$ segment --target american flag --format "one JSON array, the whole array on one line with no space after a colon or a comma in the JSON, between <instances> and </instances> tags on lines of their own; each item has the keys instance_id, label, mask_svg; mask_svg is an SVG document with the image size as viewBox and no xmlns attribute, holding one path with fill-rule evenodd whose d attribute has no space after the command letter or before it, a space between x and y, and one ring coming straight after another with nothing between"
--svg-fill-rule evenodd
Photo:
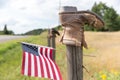
<instances>
[{"instance_id":1,"label":"american flag","mask_svg":"<svg viewBox=\"0 0 120 80\"><path fill-rule=\"evenodd\" d=\"M43 46L39 46L34 44L30 44L28 43L22 42L23 56L22 63L22 67L21 72L23 75L37 77L45 78L49 78L55 80L62 80L62 75L61 77L60 71L58 67L55 62L54 62L52 58L52 54L53 48Z\"/></svg>"}]
</instances>

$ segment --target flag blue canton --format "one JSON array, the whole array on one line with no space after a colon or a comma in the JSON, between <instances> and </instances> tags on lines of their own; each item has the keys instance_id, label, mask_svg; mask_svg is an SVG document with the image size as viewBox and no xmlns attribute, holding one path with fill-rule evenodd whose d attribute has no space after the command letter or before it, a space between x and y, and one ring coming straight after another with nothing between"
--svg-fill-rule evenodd
<instances>
[{"instance_id":1,"label":"flag blue canton","mask_svg":"<svg viewBox=\"0 0 120 80\"><path fill-rule=\"evenodd\" d=\"M23 51L30 53L34 55L39 56L38 49L38 47L33 45L25 44L23 42L22 47Z\"/></svg>"}]
</instances>

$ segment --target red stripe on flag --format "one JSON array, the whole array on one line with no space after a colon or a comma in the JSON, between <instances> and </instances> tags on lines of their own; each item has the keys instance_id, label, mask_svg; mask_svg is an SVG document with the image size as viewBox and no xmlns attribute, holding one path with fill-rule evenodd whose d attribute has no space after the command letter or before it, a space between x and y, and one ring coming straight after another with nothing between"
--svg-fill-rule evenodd
<instances>
[{"instance_id":1,"label":"red stripe on flag","mask_svg":"<svg viewBox=\"0 0 120 80\"><path fill-rule=\"evenodd\" d=\"M53 61L53 49L50 49L50 53L49 51L50 55L50 57Z\"/></svg>"},{"instance_id":2,"label":"red stripe on flag","mask_svg":"<svg viewBox=\"0 0 120 80\"><path fill-rule=\"evenodd\" d=\"M44 71L44 76L46 78L48 78L49 74L48 75L49 72L48 65L46 60L44 56L44 52L43 52L45 48L40 48L41 56L43 59L45 65L44 68L45 71L46 68L46 72Z\"/></svg>"},{"instance_id":3,"label":"red stripe on flag","mask_svg":"<svg viewBox=\"0 0 120 80\"><path fill-rule=\"evenodd\" d=\"M28 53L28 76L31 76L31 55L32 54Z\"/></svg>"},{"instance_id":4,"label":"red stripe on flag","mask_svg":"<svg viewBox=\"0 0 120 80\"><path fill-rule=\"evenodd\" d=\"M39 52L40 58L41 62L40 60L41 64L40 62L41 68L41 76L44 77L45 77L45 73L44 68L45 68L43 64L46 64L42 61L44 60L43 57L43 48L41 47L39 48L40 54Z\"/></svg>"},{"instance_id":5,"label":"red stripe on flag","mask_svg":"<svg viewBox=\"0 0 120 80\"><path fill-rule=\"evenodd\" d=\"M23 55L22 62L22 66L21 73L24 74L25 64L25 52L23 50Z\"/></svg>"},{"instance_id":6,"label":"red stripe on flag","mask_svg":"<svg viewBox=\"0 0 120 80\"><path fill-rule=\"evenodd\" d=\"M41 76L44 77L44 74L43 63L41 59L41 56L39 56L40 64L41 72Z\"/></svg>"},{"instance_id":7,"label":"red stripe on flag","mask_svg":"<svg viewBox=\"0 0 120 80\"><path fill-rule=\"evenodd\" d=\"M45 48L40 47L40 56L42 57L43 67L44 73L44 77L46 78L50 77L49 76L48 72L49 73L48 65L46 60L44 56L45 52Z\"/></svg>"},{"instance_id":8,"label":"red stripe on flag","mask_svg":"<svg viewBox=\"0 0 120 80\"><path fill-rule=\"evenodd\" d=\"M62 80L62 77L59 69L56 63L52 60L52 61L54 65L57 70L57 71L56 75L58 73L59 80ZM50 57L52 54L53 50L51 48L50 51ZM55 80L56 80L56 79L55 78Z\"/></svg>"},{"instance_id":9,"label":"red stripe on flag","mask_svg":"<svg viewBox=\"0 0 120 80\"><path fill-rule=\"evenodd\" d=\"M40 54L43 55L43 49L44 48L40 47Z\"/></svg>"},{"instance_id":10,"label":"red stripe on flag","mask_svg":"<svg viewBox=\"0 0 120 80\"><path fill-rule=\"evenodd\" d=\"M45 65L46 63L47 75L49 79L50 77L50 71L48 65L48 61L47 63L46 56L47 48L45 48L45 52L43 53L44 55Z\"/></svg>"},{"instance_id":11,"label":"red stripe on flag","mask_svg":"<svg viewBox=\"0 0 120 80\"><path fill-rule=\"evenodd\" d=\"M50 63L50 64L52 71L53 75L53 79L56 80L56 76L55 71L51 62ZM51 61L49 59L47 60Z\"/></svg>"},{"instance_id":12,"label":"red stripe on flag","mask_svg":"<svg viewBox=\"0 0 120 80\"><path fill-rule=\"evenodd\" d=\"M57 80L57 79L54 67L51 61L52 59L50 57L52 53L51 52L52 52L50 48L50 53L49 51L47 55L47 56L50 63L53 75L53 79L56 80Z\"/></svg>"},{"instance_id":13,"label":"red stripe on flag","mask_svg":"<svg viewBox=\"0 0 120 80\"><path fill-rule=\"evenodd\" d=\"M38 75L38 69L36 56L34 54L34 65L35 67L34 68L36 78Z\"/></svg>"},{"instance_id":14,"label":"red stripe on flag","mask_svg":"<svg viewBox=\"0 0 120 80\"><path fill-rule=\"evenodd\" d=\"M62 80L62 77L59 69L56 63L54 62L55 65L57 69L60 80Z\"/></svg>"}]
</instances>

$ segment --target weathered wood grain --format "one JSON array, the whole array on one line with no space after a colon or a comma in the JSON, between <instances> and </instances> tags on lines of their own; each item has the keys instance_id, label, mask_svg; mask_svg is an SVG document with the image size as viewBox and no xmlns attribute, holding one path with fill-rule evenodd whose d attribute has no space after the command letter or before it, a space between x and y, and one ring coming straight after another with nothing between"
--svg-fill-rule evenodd
<instances>
[{"instance_id":1,"label":"weathered wood grain","mask_svg":"<svg viewBox=\"0 0 120 80\"><path fill-rule=\"evenodd\" d=\"M66 45L67 51L67 62L68 76L68 80L83 80L83 70L82 66L83 62L83 55L82 48L77 46Z\"/></svg>"}]
</instances>

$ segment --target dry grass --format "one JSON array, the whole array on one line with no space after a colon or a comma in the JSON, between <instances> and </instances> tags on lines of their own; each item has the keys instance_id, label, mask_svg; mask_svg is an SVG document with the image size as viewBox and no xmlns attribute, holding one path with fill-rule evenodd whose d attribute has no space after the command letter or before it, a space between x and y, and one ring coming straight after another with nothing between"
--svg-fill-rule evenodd
<instances>
[{"instance_id":1,"label":"dry grass","mask_svg":"<svg viewBox=\"0 0 120 80\"><path fill-rule=\"evenodd\" d=\"M94 48L94 51L91 53L89 53L90 54L92 54L96 56L97 57L92 58L88 57L84 57L84 64L89 68L93 70L89 70L93 72L92 73L102 70L110 70L114 69L116 70L120 70L120 32L96 32L98 33L94 32L85 32L86 39L87 43L90 47ZM86 54L88 54L88 53L87 53L83 52ZM88 51L90 50L89 48Z\"/></svg>"},{"instance_id":2,"label":"dry grass","mask_svg":"<svg viewBox=\"0 0 120 80\"><path fill-rule=\"evenodd\" d=\"M116 70L120 71L120 32L85 32L85 38L89 48L88 50L84 49L84 54L87 54L97 56L95 57L90 57L84 56L84 64L86 67L91 73L91 74L95 74L97 72L104 70L108 70L108 71L112 70ZM84 71L84 75L85 79L83 80L90 80L90 77L85 78L87 77L85 76L90 76L85 72L87 71ZM57 43L58 45L59 43L59 41L60 37L58 37L56 41Z\"/></svg>"}]
</instances>

